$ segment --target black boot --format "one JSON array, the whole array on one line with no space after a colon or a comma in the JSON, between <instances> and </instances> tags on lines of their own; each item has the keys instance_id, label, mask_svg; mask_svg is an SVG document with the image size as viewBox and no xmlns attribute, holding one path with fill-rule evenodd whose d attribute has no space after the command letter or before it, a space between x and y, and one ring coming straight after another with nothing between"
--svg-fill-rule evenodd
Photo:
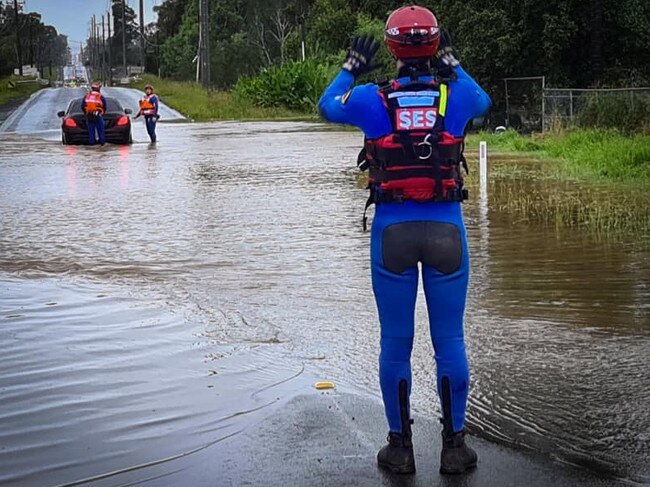
<instances>
[{"instance_id":1,"label":"black boot","mask_svg":"<svg viewBox=\"0 0 650 487\"><path fill-rule=\"evenodd\" d=\"M465 431L453 432L451 400L451 391L450 382L448 377L442 377L442 396L441 400L442 404L443 417L441 421L443 425L442 438L443 442L442 446L440 466L440 473L445 474L460 474L469 469L476 467L478 458L476 452L471 448L465 444Z\"/></svg>"},{"instance_id":2,"label":"black boot","mask_svg":"<svg viewBox=\"0 0 650 487\"><path fill-rule=\"evenodd\" d=\"M389 432L387 440L388 444L380 449L377 456L377 461L379 466L387 469L394 473L405 474L410 474L415 473L415 464L412 437L411 424L414 422L410 419L408 399L408 384L406 380L401 380L398 388L398 392L400 411L400 420L402 428L402 433Z\"/></svg>"},{"instance_id":3,"label":"black boot","mask_svg":"<svg viewBox=\"0 0 650 487\"><path fill-rule=\"evenodd\" d=\"M464 431L449 434L449 433L443 430L442 436L443 442L440 465L440 472L443 474L458 474L463 473L467 470L476 467L478 458L476 452L465 443L465 435Z\"/></svg>"},{"instance_id":4,"label":"black boot","mask_svg":"<svg viewBox=\"0 0 650 487\"><path fill-rule=\"evenodd\" d=\"M410 436L406 436L399 433L390 432L387 439L388 444L379 450L377 457L377 461L379 466L387 469L394 473L403 474L410 474L415 473L415 464L413 446Z\"/></svg>"}]
</instances>

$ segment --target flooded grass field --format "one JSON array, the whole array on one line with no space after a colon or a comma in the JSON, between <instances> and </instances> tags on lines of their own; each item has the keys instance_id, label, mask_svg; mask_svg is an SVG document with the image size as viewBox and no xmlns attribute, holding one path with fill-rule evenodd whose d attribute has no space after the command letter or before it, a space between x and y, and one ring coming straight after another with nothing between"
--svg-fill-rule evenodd
<instances>
[{"instance_id":1,"label":"flooded grass field","mask_svg":"<svg viewBox=\"0 0 650 487\"><path fill-rule=\"evenodd\" d=\"M377 396L378 325L370 283L368 234L361 231L361 215L367 194L359 189L354 163L361 138L357 133L328 131L306 123L225 123L160 125L158 146L137 142L132 147L62 147L53 131L39 138L0 133L0 485L56 485L195 450L239 432L248 422L285 398L311 387L312 378L332 379L344 389ZM640 484L649 482L650 418L650 252L647 227L621 228L609 220L603 228L623 230L605 238L581 225L561 225L529 215L540 199L548 198L543 182L512 175L493 179L488 201L473 196L465 206L472 265L465 328L473 378L467 422L473 434ZM435 418L439 410L434 390L435 372L422 293L416 311L417 333L413 356L413 407L420 413ZM602 197L620 201L602 187Z\"/></svg>"}]
</instances>

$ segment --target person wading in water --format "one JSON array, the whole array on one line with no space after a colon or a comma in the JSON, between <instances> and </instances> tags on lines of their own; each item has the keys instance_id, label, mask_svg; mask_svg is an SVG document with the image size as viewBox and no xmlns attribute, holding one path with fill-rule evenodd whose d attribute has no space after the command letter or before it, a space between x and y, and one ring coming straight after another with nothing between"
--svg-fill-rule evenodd
<instances>
[{"instance_id":1,"label":"person wading in water","mask_svg":"<svg viewBox=\"0 0 650 487\"><path fill-rule=\"evenodd\" d=\"M146 129L152 143L156 143L156 134L155 129L157 121L160 117L158 114L159 103L157 95L154 94L153 86L148 83L145 87L145 94L139 102L139 110L135 118L136 119L142 115L145 120Z\"/></svg>"}]
</instances>

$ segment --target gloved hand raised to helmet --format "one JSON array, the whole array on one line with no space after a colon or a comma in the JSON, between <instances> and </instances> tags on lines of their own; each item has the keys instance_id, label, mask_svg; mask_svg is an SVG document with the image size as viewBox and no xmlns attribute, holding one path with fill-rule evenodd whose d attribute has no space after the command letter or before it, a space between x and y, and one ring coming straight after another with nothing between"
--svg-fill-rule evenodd
<instances>
[{"instance_id":1,"label":"gloved hand raised to helmet","mask_svg":"<svg viewBox=\"0 0 650 487\"><path fill-rule=\"evenodd\" d=\"M446 30L442 30L441 33L440 43L433 60L433 66L436 70L438 75L441 77L448 78L453 75L453 68L459 65L458 57L455 50L452 45L451 38L449 34Z\"/></svg>"},{"instance_id":2,"label":"gloved hand raised to helmet","mask_svg":"<svg viewBox=\"0 0 650 487\"><path fill-rule=\"evenodd\" d=\"M353 42L346 55L346 58L343 64L342 69L346 70L352 74L355 78L363 74L368 73L378 68L376 65L372 65L371 61L381 45L371 36L360 36L354 38Z\"/></svg>"}]
</instances>

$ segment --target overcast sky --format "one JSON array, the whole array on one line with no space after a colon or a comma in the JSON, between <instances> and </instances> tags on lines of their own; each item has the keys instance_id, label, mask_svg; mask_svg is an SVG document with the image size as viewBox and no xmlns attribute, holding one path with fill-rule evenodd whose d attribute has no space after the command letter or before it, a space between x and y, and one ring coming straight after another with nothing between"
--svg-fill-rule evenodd
<instances>
[{"instance_id":1,"label":"overcast sky","mask_svg":"<svg viewBox=\"0 0 650 487\"><path fill-rule=\"evenodd\" d=\"M98 18L98 22L101 22L101 15L107 13L112 0L22 0L25 6L23 11L40 13L45 24L52 25L56 27L60 34L67 35L70 47L77 52L79 48L79 41L85 41L89 34L89 22L94 13ZM155 20L153 9L154 5L160 5L165 0L144 0L144 11L145 23L149 23ZM133 8L138 16L139 10L139 0L126 0L127 5Z\"/></svg>"}]
</instances>

